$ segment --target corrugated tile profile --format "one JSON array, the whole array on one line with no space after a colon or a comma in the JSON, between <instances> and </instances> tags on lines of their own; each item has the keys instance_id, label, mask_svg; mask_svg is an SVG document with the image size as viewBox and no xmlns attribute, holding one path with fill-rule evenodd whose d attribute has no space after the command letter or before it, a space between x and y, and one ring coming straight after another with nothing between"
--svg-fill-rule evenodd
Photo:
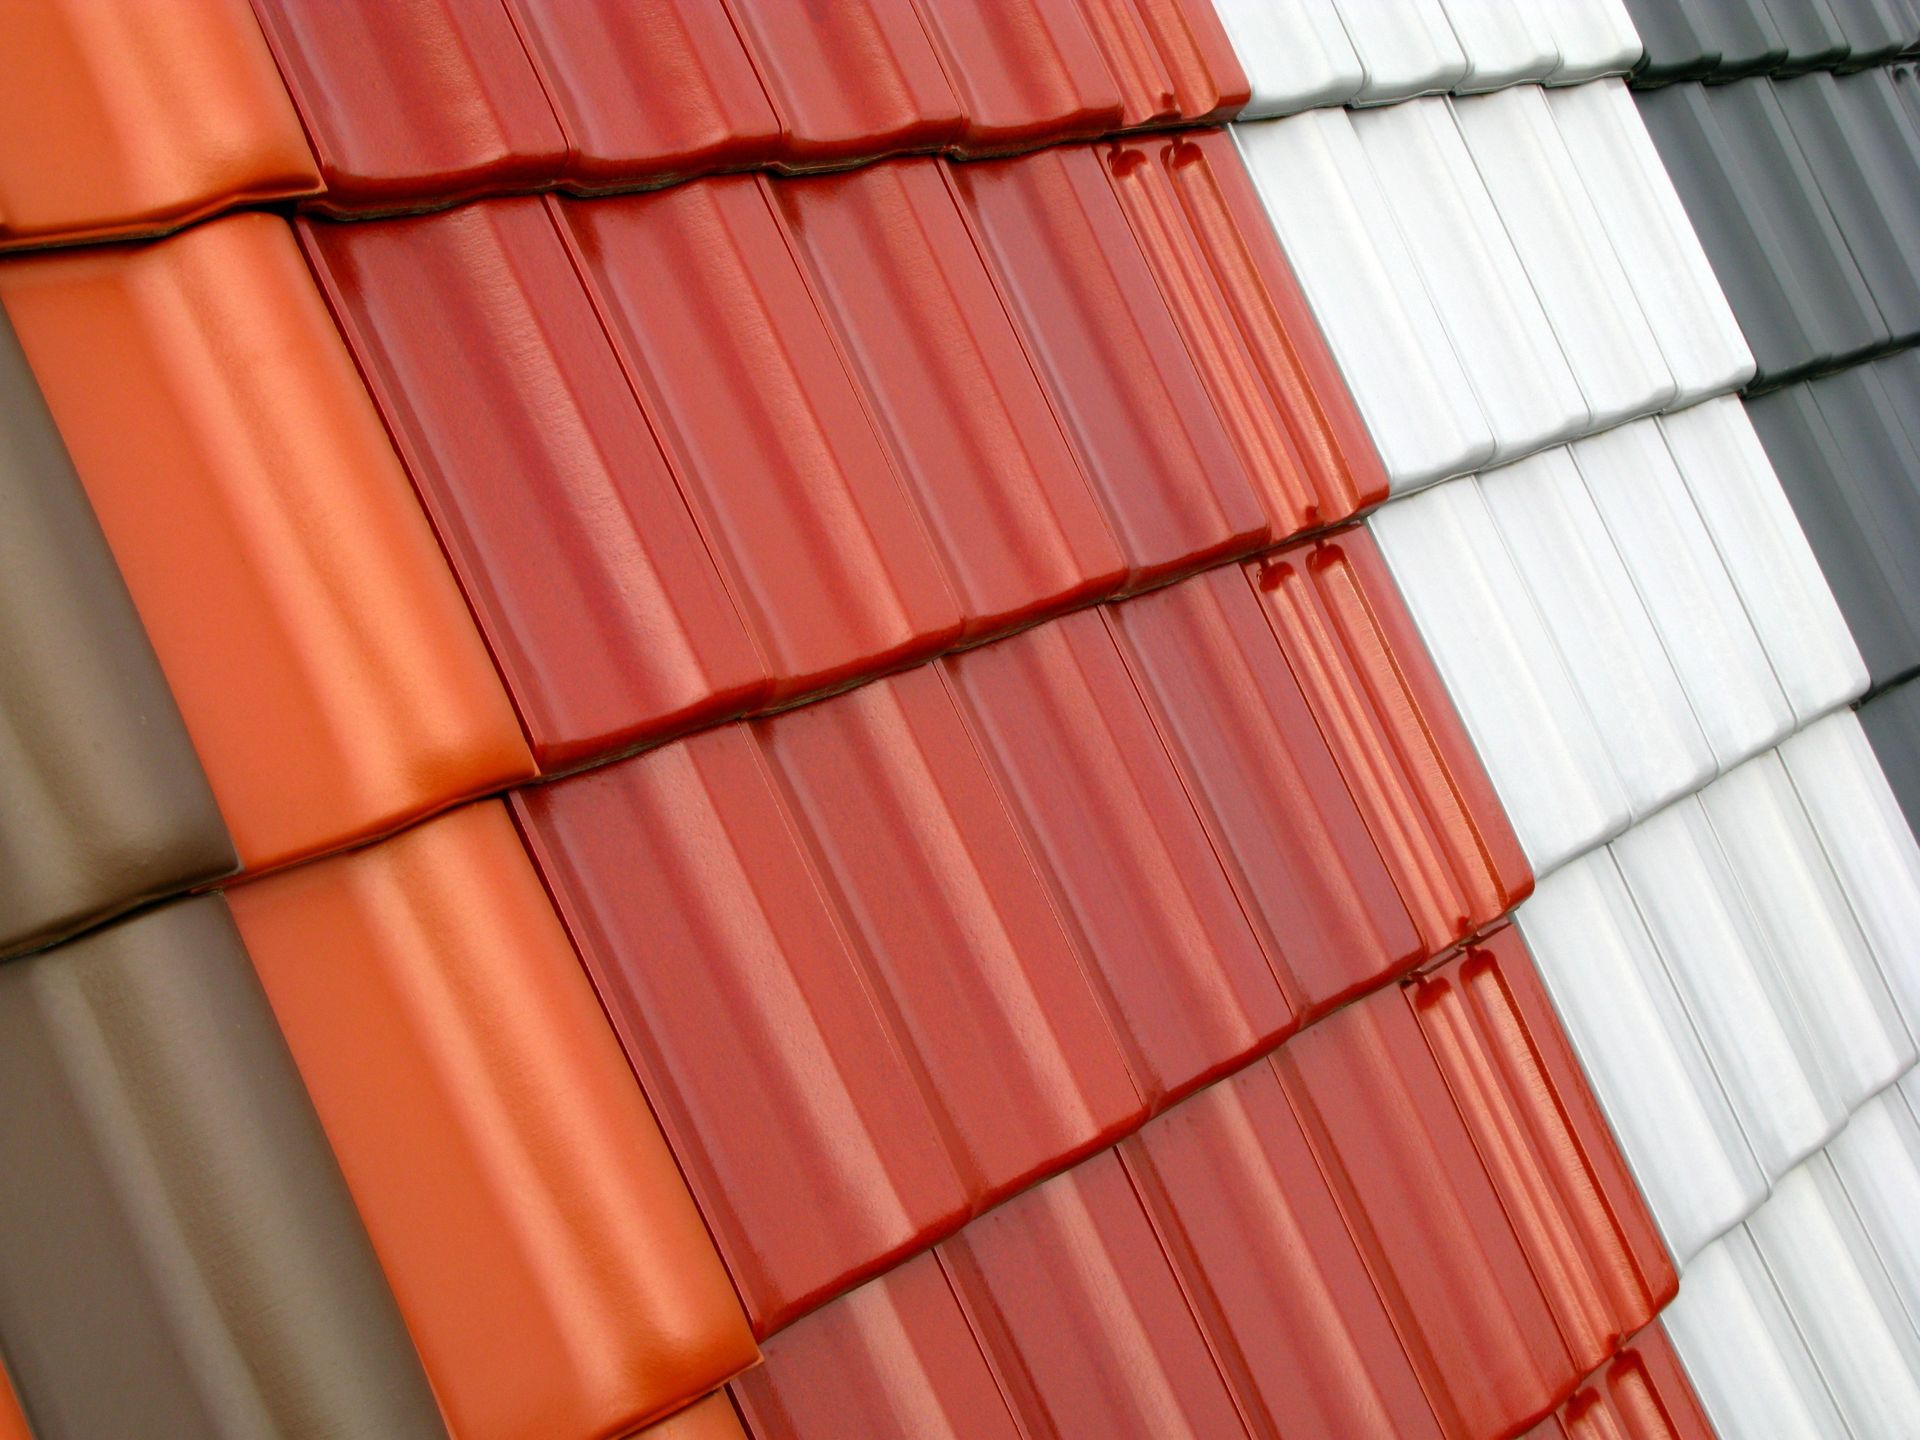
<instances>
[{"instance_id":1,"label":"corrugated tile profile","mask_svg":"<svg viewBox=\"0 0 1920 1440\"><path fill-rule=\"evenodd\" d=\"M4 313L0 311L0 515L0 727L9 737L0 754L0 917L0 955L49 943L140 903L221 876L238 864L200 764L99 526Z\"/></svg>"},{"instance_id":2,"label":"corrugated tile profile","mask_svg":"<svg viewBox=\"0 0 1920 1440\"><path fill-rule=\"evenodd\" d=\"M1639 83L1656 84L1689 79L1728 80L1757 73L1792 74L1815 70L1855 69L1881 64L1920 41L1920 17L1898 0L1826 0L1819 4L1797 4L1790 0L1625 0L1646 47L1645 65L1635 74Z\"/></svg>"},{"instance_id":3,"label":"corrugated tile profile","mask_svg":"<svg viewBox=\"0 0 1920 1440\"><path fill-rule=\"evenodd\" d=\"M490 800L433 820L390 841L236 887L229 896L238 925L391 1284L455 1439L626 1433L753 1363L757 1352L717 1256L502 803Z\"/></svg>"},{"instance_id":4,"label":"corrugated tile profile","mask_svg":"<svg viewBox=\"0 0 1920 1440\"><path fill-rule=\"evenodd\" d=\"M243 863L256 870L357 841L456 800L529 777L533 766L503 690L392 449L284 222L267 215L228 217L151 245L86 248L10 260L0 267L0 291L184 716Z\"/></svg>"},{"instance_id":5,"label":"corrugated tile profile","mask_svg":"<svg viewBox=\"0 0 1920 1440\"><path fill-rule=\"evenodd\" d=\"M1859 646L1876 691L1920 670L1920 526L1920 453L1906 408L1920 397L1920 356L1905 353L1749 400L1745 406Z\"/></svg>"},{"instance_id":6,"label":"corrugated tile profile","mask_svg":"<svg viewBox=\"0 0 1920 1440\"><path fill-rule=\"evenodd\" d=\"M9 0L0 16L8 40L0 71L0 250L113 236L162 233L240 203L277 200L316 192L321 182L295 113L245 0L201 0L189 5L149 5L140 0Z\"/></svg>"},{"instance_id":7,"label":"corrugated tile profile","mask_svg":"<svg viewBox=\"0 0 1920 1440\"><path fill-rule=\"evenodd\" d=\"M661 185L720 171L768 167L799 174L923 151L994 154L1125 129L1206 123L1231 117L1247 102L1248 86L1223 26L1206 0L856 0L801 11L777 0L647 0L639 5L539 0L412 0L400 5L258 0L255 50L270 48L317 157L325 189L309 203L334 214L375 214L435 207L477 196L556 187L580 193Z\"/></svg>"},{"instance_id":8,"label":"corrugated tile profile","mask_svg":"<svg viewBox=\"0 0 1920 1440\"><path fill-rule=\"evenodd\" d=\"M0 967L0 1134L8 1161L0 1170L0 1210L9 1243L0 1248L0 1330L6 1335L6 1361L39 1440L62 1440L147 1430L210 1437L343 1433L443 1437L440 1414L348 1191L223 900L203 896L157 908Z\"/></svg>"}]
</instances>

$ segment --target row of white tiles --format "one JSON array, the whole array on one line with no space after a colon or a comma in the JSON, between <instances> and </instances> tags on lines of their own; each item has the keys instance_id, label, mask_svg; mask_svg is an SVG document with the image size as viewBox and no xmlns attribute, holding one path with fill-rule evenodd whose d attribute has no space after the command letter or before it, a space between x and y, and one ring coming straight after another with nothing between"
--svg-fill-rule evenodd
<instances>
[{"instance_id":1,"label":"row of white tiles","mask_svg":"<svg viewBox=\"0 0 1920 1440\"><path fill-rule=\"evenodd\" d=\"M1368 111L1319 110L1276 121L1232 127L1281 240L1379 449L1395 494L1494 465L1645 415L1689 406L1739 387L1753 372L1753 359L1625 86L1611 80L1555 91L1527 85L1467 98L1433 97Z\"/></svg>"},{"instance_id":2,"label":"row of white tiles","mask_svg":"<svg viewBox=\"0 0 1920 1440\"><path fill-rule=\"evenodd\" d=\"M1910 1437L1920 1430L1920 853L1849 703L1866 690L1867 670L1741 404L1726 395L1752 376L1749 349L1622 83L1540 89L1624 70L1640 47L1616 0L1218 0L1256 92L1247 116L1293 116L1234 127L1241 149L1389 471L1395 498L1370 522L1541 881L1517 920L1683 1278L1665 1323L1716 1426L1727 1437ZM1301 110L1417 97L1384 110Z\"/></svg>"},{"instance_id":3,"label":"row of white tiles","mask_svg":"<svg viewBox=\"0 0 1920 1440\"><path fill-rule=\"evenodd\" d=\"M1909 1440L1920 1431L1920 1070L1858 1109L1842 1135L1776 1184L1764 1206L1693 1259L1662 1321L1715 1427L1726 1440Z\"/></svg>"},{"instance_id":4,"label":"row of white tiles","mask_svg":"<svg viewBox=\"0 0 1920 1440\"><path fill-rule=\"evenodd\" d=\"M1214 0L1253 88L1245 117L1277 117L1320 106L1385 104L1427 94L1484 92L1527 81L1564 86L1627 72L1639 59L1643 47L1620 0L1312 0Z\"/></svg>"},{"instance_id":5,"label":"row of white tiles","mask_svg":"<svg viewBox=\"0 0 1920 1440\"><path fill-rule=\"evenodd\" d=\"M1482 474L1454 480L1382 507L1370 524L1537 875L1549 873L1865 692L1869 673L1740 401L1724 396L1667 416L1642 419Z\"/></svg>"},{"instance_id":6,"label":"row of white tiles","mask_svg":"<svg viewBox=\"0 0 1920 1440\"><path fill-rule=\"evenodd\" d=\"M1843 1132L1851 1116L1912 1068L1920 1024L1920 853L1851 710L1839 711L1543 880L1516 917L1543 978L1672 1254L1683 1269L1712 1241L1755 1211L1782 1179Z\"/></svg>"}]
</instances>

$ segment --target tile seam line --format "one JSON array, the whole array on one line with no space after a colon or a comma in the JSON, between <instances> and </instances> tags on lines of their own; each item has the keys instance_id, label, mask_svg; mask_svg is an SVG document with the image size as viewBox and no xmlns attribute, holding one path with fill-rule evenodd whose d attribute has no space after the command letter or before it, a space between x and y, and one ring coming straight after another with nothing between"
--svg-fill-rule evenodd
<instances>
[{"instance_id":1,"label":"tile seam line","mask_svg":"<svg viewBox=\"0 0 1920 1440\"><path fill-rule=\"evenodd\" d=\"M763 174L775 179L801 179L851 172L901 158L934 157L959 165L1006 159L1065 147L1100 145L1133 138L1218 129L1239 122L1236 115L1203 120L1179 119L1088 134L1065 134L983 151L959 153L950 148L902 147L816 165L790 166L761 163L706 168L689 173L592 186L557 180L539 184L464 189L448 194L425 194L385 204L335 210L326 206L324 188L288 196L215 198L179 218L148 225L113 226L112 221L85 231L13 241L0 240L0 262L17 255L159 241L232 214L274 213L291 222L296 215L314 215L331 222L351 224L432 214L487 200L548 195L587 200L657 192L724 175Z\"/></svg>"}]
</instances>

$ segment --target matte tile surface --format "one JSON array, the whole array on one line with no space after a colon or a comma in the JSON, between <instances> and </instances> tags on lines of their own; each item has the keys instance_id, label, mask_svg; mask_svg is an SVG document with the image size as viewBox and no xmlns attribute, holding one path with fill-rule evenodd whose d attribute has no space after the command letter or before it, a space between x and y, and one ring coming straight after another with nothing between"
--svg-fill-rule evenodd
<instances>
[{"instance_id":1,"label":"matte tile surface","mask_svg":"<svg viewBox=\"0 0 1920 1440\"><path fill-rule=\"evenodd\" d=\"M6 1361L40 1440L150 1433L219 1437L361 1434L420 1438L445 1434L435 1400L307 1095L222 899L206 896L165 906L0 968L1 1213L9 1243L0 1249L0 1331L6 1335Z\"/></svg>"},{"instance_id":2,"label":"matte tile surface","mask_svg":"<svg viewBox=\"0 0 1920 1440\"><path fill-rule=\"evenodd\" d=\"M113 559L11 328L0 312L0 539L0 725L10 738L0 749L0 834L0 954L44 944L143 901L228 873L238 863L197 757Z\"/></svg>"}]
</instances>

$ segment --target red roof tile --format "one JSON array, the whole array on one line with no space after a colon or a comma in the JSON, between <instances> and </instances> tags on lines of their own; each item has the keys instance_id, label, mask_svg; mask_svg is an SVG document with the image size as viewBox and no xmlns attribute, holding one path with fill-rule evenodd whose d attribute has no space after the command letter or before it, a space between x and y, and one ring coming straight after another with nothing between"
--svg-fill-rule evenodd
<instances>
[{"instance_id":1,"label":"red roof tile","mask_svg":"<svg viewBox=\"0 0 1920 1440\"><path fill-rule=\"evenodd\" d=\"M888 1012L924 1082L978 1206L994 1202L1138 1125L1142 1106L1113 1036L1036 870L936 668L927 666L755 725L762 745Z\"/></svg>"},{"instance_id":2,"label":"red roof tile","mask_svg":"<svg viewBox=\"0 0 1920 1440\"><path fill-rule=\"evenodd\" d=\"M1093 149L1073 147L1043 151L1016 159L952 167L955 187L978 238L1128 561L1130 587L1144 584L1257 548L1271 538L1272 528L1244 467L1223 427Z\"/></svg>"},{"instance_id":3,"label":"red roof tile","mask_svg":"<svg viewBox=\"0 0 1920 1440\"><path fill-rule=\"evenodd\" d=\"M615 765L516 794L514 804L540 866L759 1330L766 1332L961 1223L967 1201L921 1093L797 839L749 729L735 725Z\"/></svg>"},{"instance_id":4,"label":"red roof tile","mask_svg":"<svg viewBox=\"0 0 1920 1440\"><path fill-rule=\"evenodd\" d=\"M1442 1432L1273 1070L1255 1065L1160 1116L1121 1150L1222 1364L1258 1432L1302 1440L1348 1440L1358 1436L1434 1437Z\"/></svg>"},{"instance_id":5,"label":"red roof tile","mask_svg":"<svg viewBox=\"0 0 1920 1440\"><path fill-rule=\"evenodd\" d=\"M781 231L765 179L738 177L705 180L649 195L563 205L584 271L661 441L772 670L774 700L785 699L921 656L948 644L960 632L960 612L920 520L866 415Z\"/></svg>"},{"instance_id":6,"label":"red roof tile","mask_svg":"<svg viewBox=\"0 0 1920 1440\"><path fill-rule=\"evenodd\" d=\"M145 0L11 0L4 14L5 50L0 55L0 247L162 231L240 203L311 193L320 183L311 154L246 0L200 0L191 4L152 4Z\"/></svg>"},{"instance_id":7,"label":"red roof tile","mask_svg":"<svg viewBox=\"0 0 1920 1440\"><path fill-rule=\"evenodd\" d=\"M492 801L448 814L386 842L238 887L230 895L233 911L457 1440L624 1433L754 1362L756 1348L696 1211L502 804Z\"/></svg>"},{"instance_id":8,"label":"red roof tile","mask_svg":"<svg viewBox=\"0 0 1920 1440\"><path fill-rule=\"evenodd\" d=\"M546 93L568 143L568 187L585 190L680 179L714 170L736 169L769 163L779 151L784 132L722 0L504 0L545 83Z\"/></svg>"},{"instance_id":9,"label":"red roof tile","mask_svg":"<svg viewBox=\"0 0 1920 1440\"><path fill-rule=\"evenodd\" d=\"M1233 143L1221 130L1117 143L1105 152L1113 187L1219 414L1267 507L1276 537L1333 523L1386 499L1386 474Z\"/></svg>"},{"instance_id":10,"label":"red roof tile","mask_svg":"<svg viewBox=\"0 0 1920 1440\"><path fill-rule=\"evenodd\" d=\"M1088 610L947 660L955 694L1053 891L1063 920L1081 950L1142 1093L1156 1106L1241 1064L1291 1031L1295 1018L1102 618Z\"/></svg>"},{"instance_id":11,"label":"red roof tile","mask_svg":"<svg viewBox=\"0 0 1920 1440\"><path fill-rule=\"evenodd\" d=\"M1129 601L1108 612L1115 634L1289 997L1305 1017L1316 1016L1426 958L1427 953L1307 703L1245 577L1229 567Z\"/></svg>"},{"instance_id":12,"label":"red roof tile","mask_svg":"<svg viewBox=\"0 0 1920 1440\"><path fill-rule=\"evenodd\" d=\"M1495 1436L1535 1422L1571 1393L1578 1373L1493 1184L1411 1008L1396 994L1385 990L1324 1019L1278 1051L1272 1061L1445 1433L1451 1437Z\"/></svg>"},{"instance_id":13,"label":"red roof tile","mask_svg":"<svg viewBox=\"0 0 1920 1440\"><path fill-rule=\"evenodd\" d=\"M1648 1327L1606 1365L1588 1378L1560 1410L1529 1432L1526 1440L1711 1440L1715 1433L1660 1324Z\"/></svg>"},{"instance_id":14,"label":"red roof tile","mask_svg":"<svg viewBox=\"0 0 1920 1440\"><path fill-rule=\"evenodd\" d=\"M300 235L505 677L539 763L548 770L750 709L767 691L765 668L732 603L556 228L551 201L523 198L483 202L428 216L350 225L302 222Z\"/></svg>"},{"instance_id":15,"label":"red roof tile","mask_svg":"<svg viewBox=\"0 0 1920 1440\"><path fill-rule=\"evenodd\" d=\"M833 177L773 184L779 210L878 427L923 514L960 600L970 635L1032 619L1043 611L1112 593L1124 577L1123 559L1022 349L949 190L945 165L927 159L892 162Z\"/></svg>"},{"instance_id":16,"label":"red roof tile","mask_svg":"<svg viewBox=\"0 0 1920 1440\"><path fill-rule=\"evenodd\" d=\"M1245 567L1276 638L1431 955L1498 919L1532 889L1525 858L1370 535L1355 528L1328 540L1280 552Z\"/></svg>"},{"instance_id":17,"label":"red roof tile","mask_svg":"<svg viewBox=\"0 0 1920 1440\"><path fill-rule=\"evenodd\" d=\"M1508 926L1409 987L1406 995L1490 1176L1578 1368L1596 1368L1625 1338L1646 1325L1677 1292L1678 1278L1517 933Z\"/></svg>"},{"instance_id":18,"label":"red roof tile","mask_svg":"<svg viewBox=\"0 0 1920 1440\"><path fill-rule=\"evenodd\" d=\"M910 1434L917 1440L1023 1440L936 1255L922 1254L767 1340L765 1365L741 1377L731 1386L756 1440L840 1440L844 1437Z\"/></svg>"},{"instance_id":19,"label":"red roof tile","mask_svg":"<svg viewBox=\"0 0 1920 1440\"><path fill-rule=\"evenodd\" d=\"M494 0L255 0L255 11L319 161L327 192L315 202L329 208L392 208L427 195L439 199L551 184L567 160L567 143L506 8Z\"/></svg>"},{"instance_id":20,"label":"red roof tile","mask_svg":"<svg viewBox=\"0 0 1920 1440\"><path fill-rule=\"evenodd\" d=\"M258 869L369 837L462 798L529 777L532 763L495 671L287 226L270 216L225 218L153 245L93 248L21 258L0 265L0 291L140 612L245 865Z\"/></svg>"},{"instance_id":21,"label":"red roof tile","mask_svg":"<svg viewBox=\"0 0 1920 1440\"><path fill-rule=\"evenodd\" d=\"M940 1248L941 1259L1028 1433L1083 1440L1223 1440L1246 1433L1239 1414L1163 1251L1117 1156L1104 1153L981 1218Z\"/></svg>"},{"instance_id":22,"label":"red roof tile","mask_svg":"<svg viewBox=\"0 0 1920 1440\"><path fill-rule=\"evenodd\" d=\"M784 134L778 162L787 168L812 168L897 152L938 149L960 133L964 116L911 0L815 0L802 6L787 0L725 0L741 36L748 47L767 95L782 119Z\"/></svg>"},{"instance_id":23,"label":"red roof tile","mask_svg":"<svg viewBox=\"0 0 1920 1440\"><path fill-rule=\"evenodd\" d=\"M1175 121L1190 123L1229 118L1245 105L1251 92L1231 44L1209 0L1079 0L1123 96L1123 121L1129 126Z\"/></svg>"},{"instance_id":24,"label":"red roof tile","mask_svg":"<svg viewBox=\"0 0 1920 1440\"><path fill-rule=\"evenodd\" d=\"M966 122L954 145L962 153L976 155L1026 148L1045 141L1098 135L1121 125L1122 96L1076 0L916 0L928 32L941 49L949 78L966 111Z\"/></svg>"}]
</instances>

